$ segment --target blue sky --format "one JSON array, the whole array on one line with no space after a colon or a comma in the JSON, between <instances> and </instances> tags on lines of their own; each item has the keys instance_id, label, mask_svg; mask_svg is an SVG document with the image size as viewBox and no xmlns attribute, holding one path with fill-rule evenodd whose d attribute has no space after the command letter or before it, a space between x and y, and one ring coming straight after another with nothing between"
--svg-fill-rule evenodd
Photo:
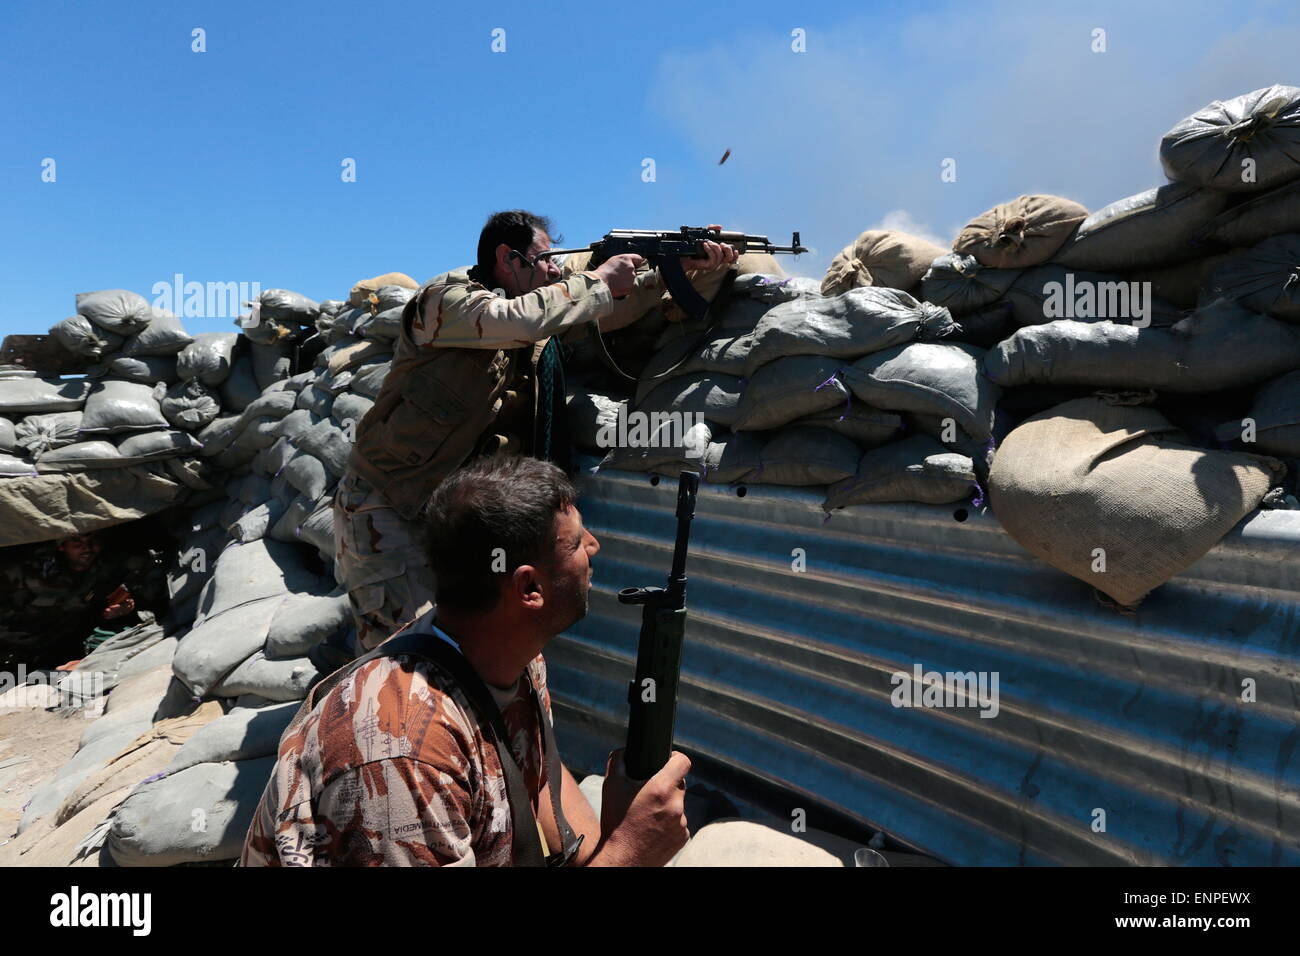
<instances>
[{"instance_id":1,"label":"blue sky","mask_svg":"<svg viewBox=\"0 0 1300 956\"><path fill-rule=\"evenodd\" d=\"M420 280L471 261L481 221L494 209L524 207L553 216L569 244L585 244L611 228L721 223L787 241L793 228L815 252L790 263L790 272L819 275L835 252L862 230L887 224L949 240L967 219L1020 193L1055 192L1093 208L1163 182L1156 154L1159 138L1178 119L1206 103L1274 83L1299 84L1300 7L1293 3L859 3L458 4L163 2L59 3L7 2L0 51L3 207L0 334L41 332L72 313L76 292L121 286L149 296L154 283L180 273L193 282L257 282L322 298L342 298L356 279L399 270ZM186 319L191 332L232 328L225 317ZM956 160L957 181L941 182L941 162ZM206 31L206 53L191 51L193 29ZM345 157L356 161L356 183L340 179ZM44 159L55 160L56 181L41 182ZM1096 28L1105 30L1106 52L1091 50ZM806 34L806 53L791 50L795 29ZM490 49L496 28L504 29L505 52ZM641 179L645 158L655 160L655 181Z\"/></svg>"}]
</instances>

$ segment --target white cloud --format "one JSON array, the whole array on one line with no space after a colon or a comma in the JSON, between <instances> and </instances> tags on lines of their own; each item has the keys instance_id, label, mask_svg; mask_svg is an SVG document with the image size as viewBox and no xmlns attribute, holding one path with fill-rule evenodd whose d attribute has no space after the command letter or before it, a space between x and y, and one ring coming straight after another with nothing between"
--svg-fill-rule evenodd
<instances>
[{"instance_id":1,"label":"white cloud","mask_svg":"<svg viewBox=\"0 0 1300 956\"><path fill-rule=\"evenodd\" d=\"M956 233L946 238L940 236L933 232L928 225L919 222L905 209L896 209L888 212L876 223L867 228L874 230L884 230L901 232L914 236L943 247L950 247Z\"/></svg>"}]
</instances>

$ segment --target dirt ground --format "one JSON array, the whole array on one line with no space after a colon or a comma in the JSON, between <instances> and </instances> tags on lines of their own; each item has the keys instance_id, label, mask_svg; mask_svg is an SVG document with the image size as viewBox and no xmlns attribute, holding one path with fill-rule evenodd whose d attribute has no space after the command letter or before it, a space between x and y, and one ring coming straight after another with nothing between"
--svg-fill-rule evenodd
<instances>
[{"instance_id":1,"label":"dirt ground","mask_svg":"<svg viewBox=\"0 0 1300 956\"><path fill-rule=\"evenodd\" d=\"M80 711L69 713L35 707L14 707L0 710L0 866L5 864L5 843L15 835L23 807L30 799L32 791L72 757L88 722Z\"/></svg>"}]
</instances>

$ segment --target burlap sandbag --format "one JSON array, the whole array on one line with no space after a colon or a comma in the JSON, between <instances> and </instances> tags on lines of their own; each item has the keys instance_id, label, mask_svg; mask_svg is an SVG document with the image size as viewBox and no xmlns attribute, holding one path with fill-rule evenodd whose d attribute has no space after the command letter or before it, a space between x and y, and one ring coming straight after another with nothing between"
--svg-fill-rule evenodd
<instances>
[{"instance_id":1,"label":"burlap sandbag","mask_svg":"<svg viewBox=\"0 0 1300 956\"><path fill-rule=\"evenodd\" d=\"M1036 265L1051 259L1088 215L1087 209L1078 203L1061 197L1048 195L1022 195L1016 199L996 206L974 219L961 231L953 245L953 251L974 256L982 265L1012 269Z\"/></svg>"},{"instance_id":2,"label":"burlap sandbag","mask_svg":"<svg viewBox=\"0 0 1300 956\"><path fill-rule=\"evenodd\" d=\"M1213 102L1175 125L1161 140L1160 157L1163 169L1169 179L1227 192L1259 192L1300 177L1300 87L1273 85L1224 101Z\"/></svg>"},{"instance_id":3,"label":"burlap sandbag","mask_svg":"<svg viewBox=\"0 0 1300 956\"><path fill-rule=\"evenodd\" d=\"M989 499L992 510L1008 533L1025 548L1049 564L1093 586L1123 606L1133 607L1155 588L1192 565L1259 504L1283 469L1275 459L1241 453L1207 451L1186 445L1184 436L1164 416L1149 407L1113 404L1099 396L1073 400L1029 418L1002 442L990 473Z\"/></svg>"},{"instance_id":4,"label":"burlap sandbag","mask_svg":"<svg viewBox=\"0 0 1300 956\"><path fill-rule=\"evenodd\" d=\"M838 295L850 289L865 286L880 286L908 291L917 285L935 259L945 254L948 250L927 240L900 232L884 230L867 230L833 259L821 284L821 293L826 296Z\"/></svg>"}]
</instances>

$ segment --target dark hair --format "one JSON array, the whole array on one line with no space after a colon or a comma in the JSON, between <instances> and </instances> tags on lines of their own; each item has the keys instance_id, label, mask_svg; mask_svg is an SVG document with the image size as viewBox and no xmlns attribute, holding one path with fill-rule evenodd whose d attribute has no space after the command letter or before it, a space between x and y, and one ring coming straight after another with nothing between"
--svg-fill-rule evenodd
<instances>
[{"instance_id":1,"label":"dark hair","mask_svg":"<svg viewBox=\"0 0 1300 956\"><path fill-rule=\"evenodd\" d=\"M495 272L495 250L499 244L504 243L512 249L525 253L534 240L536 230L544 231L556 243L563 239L554 233L551 219L523 210L510 210L491 214L482 229L477 248L477 264L470 272L471 279L490 288L496 285Z\"/></svg>"},{"instance_id":2,"label":"dark hair","mask_svg":"<svg viewBox=\"0 0 1300 956\"><path fill-rule=\"evenodd\" d=\"M521 565L549 566L553 558L556 513L577 501L576 489L562 470L550 462L524 456L500 454L476 459L444 480L427 502L424 511L427 550L436 586L436 603L463 613L485 613L492 610L499 599L499 582ZM495 551L503 548L505 563Z\"/></svg>"}]
</instances>

